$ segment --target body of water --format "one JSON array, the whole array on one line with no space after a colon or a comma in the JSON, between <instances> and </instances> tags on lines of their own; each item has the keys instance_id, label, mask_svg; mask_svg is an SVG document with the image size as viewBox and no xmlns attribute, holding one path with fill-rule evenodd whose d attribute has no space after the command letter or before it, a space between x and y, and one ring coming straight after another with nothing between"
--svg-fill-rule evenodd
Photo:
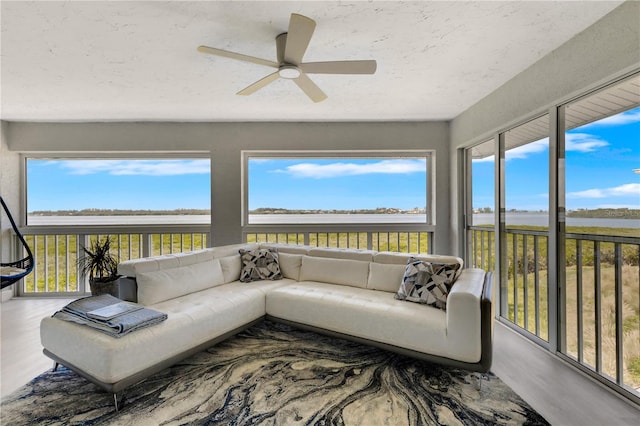
<instances>
[{"instance_id":1,"label":"body of water","mask_svg":"<svg viewBox=\"0 0 640 426\"><path fill-rule=\"evenodd\" d=\"M640 230L640 219L604 218L582 218L566 217L566 226L598 227L615 228L636 228ZM513 225L548 226L548 214L544 213L506 213L506 226ZM473 215L473 225L484 225L493 224L495 217L493 213L481 213Z\"/></svg>"},{"instance_id":2,"label":"body of water","mask_svg":"<svg viewBox=\"0 0 640 426\"><path fill-rule=\"evenodd\" d=\"M48 225L73 226L78 225L130 225L134 224L147 225L176 224L210 224L210 215L132 215L130 216L28 216L28 222L29 226ZM288 215L249 215L249 224L325 224L348 223L364 224L371 223L403 224L410 223L426 223L426 218L424 214L306 214L290 214ZM640 230L640 219L605 218L601 219L589 218L567 218L566 222L568 226L602 227L617 228L636 228ZM532 213L508 213L506 217L507 225L517 225L548 226L548 214ZM491 213L473 214L473 225L484 225L493 223L495 216Z\"/></svg>"},{"instance_id":3,"label":"body of water","mask_svg":"<svg viewBox=\"0 0 640 426\"><path fill-rule=\"evenodd\" d=\"M53 225L64 226L82 226L105 225L151 225L174 224L188 224L193 225L206 224L210 223L210 215L124 215L122 216L28 216L28 226L36 226L40 225L49 226Z\"/></svg>"}]
</instances>

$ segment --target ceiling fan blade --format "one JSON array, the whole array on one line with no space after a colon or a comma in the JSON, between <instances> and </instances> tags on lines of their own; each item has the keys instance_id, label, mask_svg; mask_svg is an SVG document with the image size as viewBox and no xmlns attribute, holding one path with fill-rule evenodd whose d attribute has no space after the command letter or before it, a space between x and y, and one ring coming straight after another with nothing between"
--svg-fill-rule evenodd
<instances>
[{"instance_id":1,"label":"ceiling fan blade","mask_svg":"<svg viewBox=\"0 0 640 426\"><path fill-rule=\"evenodd\" d=\"M353 61L340 61L318 62L313 62L300 64L299 68L306 73L335 74L374 74L377 68L377 64L375 60L357 60Z\"/></svg>"},{"instance_id":2,"label":"ceiling fan blade","mask_svg":"<svg viewBox=\"0 0 640 426\"><path fill-rule=\"evenodd\" d=\"M276 37L276 42L277 60L279 64L280 64L284 63L284 52L286 47L287 37L287 33L282 33Z\"/></svg>"},{"instance_id":3,"label":"ceiling fan blade","mask_svg":"<svg viewBox=\"0 0 640 426\"><path fill-rule=\"evenodd\" d=\"M279 78L279 74L277 70L275 73L270 74L254 83L242 90L237 93L237 95L250 95L274 81Z\"/></svg>"},{"instance_id":4,"label":"ceiling fan blade","mask_svg":"<svg viewBox=\"0 0 640 426\"><path fill-rule=\"evenodd\" d=\"M305 92L305 94L314 102L320 102L327 99L327 95L305 74L301 72L300 76L292 80Z\"/></svg>"},{"instance_id":5,"label":"ceiling fan blade","mask_svg":"<svg viewBox=\"0 0 640 426\"><path fill-rule=\"evenodd\" d=\"M305 16L293 13L291 15L284 57L285 62L296 65L300 64L308 46L316 25L315 21Z\"/></svg>"},{"instance_id":6,"label":"ceiling fan blade","mask_svg":"<svg viewBox=\"0 0 640 426\"><path fill-rule=\"evenodd\" d=\"M275 62L255 57L227 51L220 49L204 46L199 46L197 49L199 52L206 53L229 58L234 59L250 62L257 64L278 68L280 66Z\"/></svg>"}]
</instances>

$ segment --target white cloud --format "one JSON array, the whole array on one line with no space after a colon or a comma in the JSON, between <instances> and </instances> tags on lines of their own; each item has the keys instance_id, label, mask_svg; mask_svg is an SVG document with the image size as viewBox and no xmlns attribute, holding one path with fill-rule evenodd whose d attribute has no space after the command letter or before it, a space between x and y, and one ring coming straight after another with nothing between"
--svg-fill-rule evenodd
<instances>
[{"instance_id":1,"label":"white cloud","mask_svg":"<svg viewBox=\"0 0 640 426\"><path fill-rule=\"evenodd\" d=\"M565 147L566 151L588 152L592 152L600 148L610 145L607 141L601 139L597 136L585 133L567 133L565 136Z\"/></svg>"},{"instance_id":2,"label":"white cloud","mask_svg":"<svg viewBox=\"0 0 640 426\"><path fill-rule=\"evenodd\" d=\"M507 151L506 150L505 157L507 160L512 159L522 159L527 158L527 156L531 154L543 152L548 149L549 141L548 137L540 140L523 145L517 147Z\"/></svg>"},{"instance_id":3,"label":"white cloud","mask_svg":"<svg viewBox=\"0 0 640 426\"><path fill-rule=\"evenodd\" d=\"M630 183L628 184L624 184L616 187L606 188L597 188L574 192L567 193L566 196L570 198L599 198L623 196L634 196L634 195L640 199L640 183Z\"/></svg>"},{"instance_id":4,"label":"white cloud","mask_svg":"<svg viewBox=\"0 0 640 426\"><path fill-rule=\"evenodd\" d=\"M565 147L566 151L574 151L583 153L596 151L597 149L610 145L607 141L601 139L597 136L586 133L567 133L565 136ZM541 153L549 149L549 138L545 138L540 140L516 147L506 152L505 157L507 160L512 159L525 159L531 154ZM486 161L492 161L487 159Z\"/></svg>"},{"instance_id":5,"label":"white cloud","mask_svg":"<svg viewBox=\"0 0 640 426\"><path fill-rule=\"evenodd\" d=\"M421 159L407 159L397 160L384 160L373 163L362 164L343 162L339 162L327 164L301 163L289 166L284 169L275 170L274 172L288 174L294 177L303 178L313 178L317 179L370 174L405 174L426 171L426 161Z\"/></svg>"},{"instance_id":6,"label":"white cloud","mask_svg":"<svg viewBox=\"0 0 640 426\"><path fill-rule=\"evenodd\" d=\"M582 127L584 128L592 126L609 126L622 125L640 122L640 109L635 109L618 114L599 120Z\"/></svg>"},{"instance_id":7,"label":"white cloud","mask_svg":"<svg viewBox=\"0 0 640 426\"><path fill-rule=\"evenodd\" d=\"M486 157L480 158L474 158L472 159L472 163L477 163L494 162L495 160L495 155L491 155Z\"/></svg>"},{"instance_id":8,"label":"white cloud","mask_svg":"<svg viewBox=\"0 0 640 426\"><path fill-rule=\"evenodd\" d=\"M57 162L61 167L68 170L71 174L82 175L86 175L100 173L107 173L111 175L133 175L166 176L192 174L199 174L210 173L210 161L203 159L201 160L68 160Z\"/></svg>"}]
</instances>

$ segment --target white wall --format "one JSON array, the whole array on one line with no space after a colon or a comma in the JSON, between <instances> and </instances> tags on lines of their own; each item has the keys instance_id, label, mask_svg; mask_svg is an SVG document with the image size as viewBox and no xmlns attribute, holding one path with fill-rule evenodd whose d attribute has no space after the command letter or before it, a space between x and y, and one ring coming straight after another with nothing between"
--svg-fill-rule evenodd
<instances>
[{"instance_id":1,"label":"white wall","mask_svg":"<svg viewBox=\"0 0 640 426\"><path fill-rule=\"evenodd\" d=\"M430 149L436 152L438 191L436 195L436 222L438 227L434 240L434 247L438 253L450 253L449 224L450 192L448 182L449 135L447 122L405 122L317 123L313 122L297 123L33 123L11 122L7 129L9 149L16 152L45 152L63 155L67 152L171 152L206 151L211 153L212 165L212 239L215 245L241 242L241 150L395 150ZM4 189L5 183L0 181Z\"/></svg>"},{"instance_id":2,"label":"white wall","mask_svg":"<svg viewBox=\"0 0 640 426\"><path fill-rule=\"evenodd\" d=\"M500 131L563 102L640 68L640 2L628 1L518 75L454 119L450 127L451 147L450 165L452 187L457 187L461 177L458 165L458 149L490 138L495 132ZM460 235L458 226L462 208L459 198L452 197L452 210L451 237L454 244L451 250L458 252Z\"/></svg>"},{"instance_id":3,"label":"white wall","mask_svg":"<svg viewBox=\"0 0 640 426\"><path fill-rule=\"evenodd\" d=\"M15 221L19 224L19 219L18 210L20 203L20 186L19 163L19 154L9 151L6 134L7 132L8 123L1 121L0 126L0 194L12 212ZM0 208L0 262L10 262L18 259L11 258L14 254L11 249L11 225L4 211L4 209ZM3 289L0 299L3 301L11 297L13 290L12 288Z\"/></svg>"}]
</instances>

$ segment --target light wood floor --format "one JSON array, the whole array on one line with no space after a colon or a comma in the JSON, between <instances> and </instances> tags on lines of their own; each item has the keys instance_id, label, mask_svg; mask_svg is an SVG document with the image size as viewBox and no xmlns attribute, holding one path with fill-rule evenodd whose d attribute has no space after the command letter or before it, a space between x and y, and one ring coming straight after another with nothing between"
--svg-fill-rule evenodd
<instances>
[{"instance_id":1,"label":"light wood floor","mask_svg":"<svg viewBox=\"0 0 640 426\"><path fill-rule=\"evenodd\" d=\"M640 407L620 397L548 353L502 324L496 323L494 333L494 359L492 371L549 421L552 425L609 426L624 425L637 426L640 422ZM72 299L12 299L0 305L1 328L0 367L0 396L7 395L52 366L52 361L43 355L39 337L39 323L42 317L51 315Z\"/></svg>"}]
</instances>

